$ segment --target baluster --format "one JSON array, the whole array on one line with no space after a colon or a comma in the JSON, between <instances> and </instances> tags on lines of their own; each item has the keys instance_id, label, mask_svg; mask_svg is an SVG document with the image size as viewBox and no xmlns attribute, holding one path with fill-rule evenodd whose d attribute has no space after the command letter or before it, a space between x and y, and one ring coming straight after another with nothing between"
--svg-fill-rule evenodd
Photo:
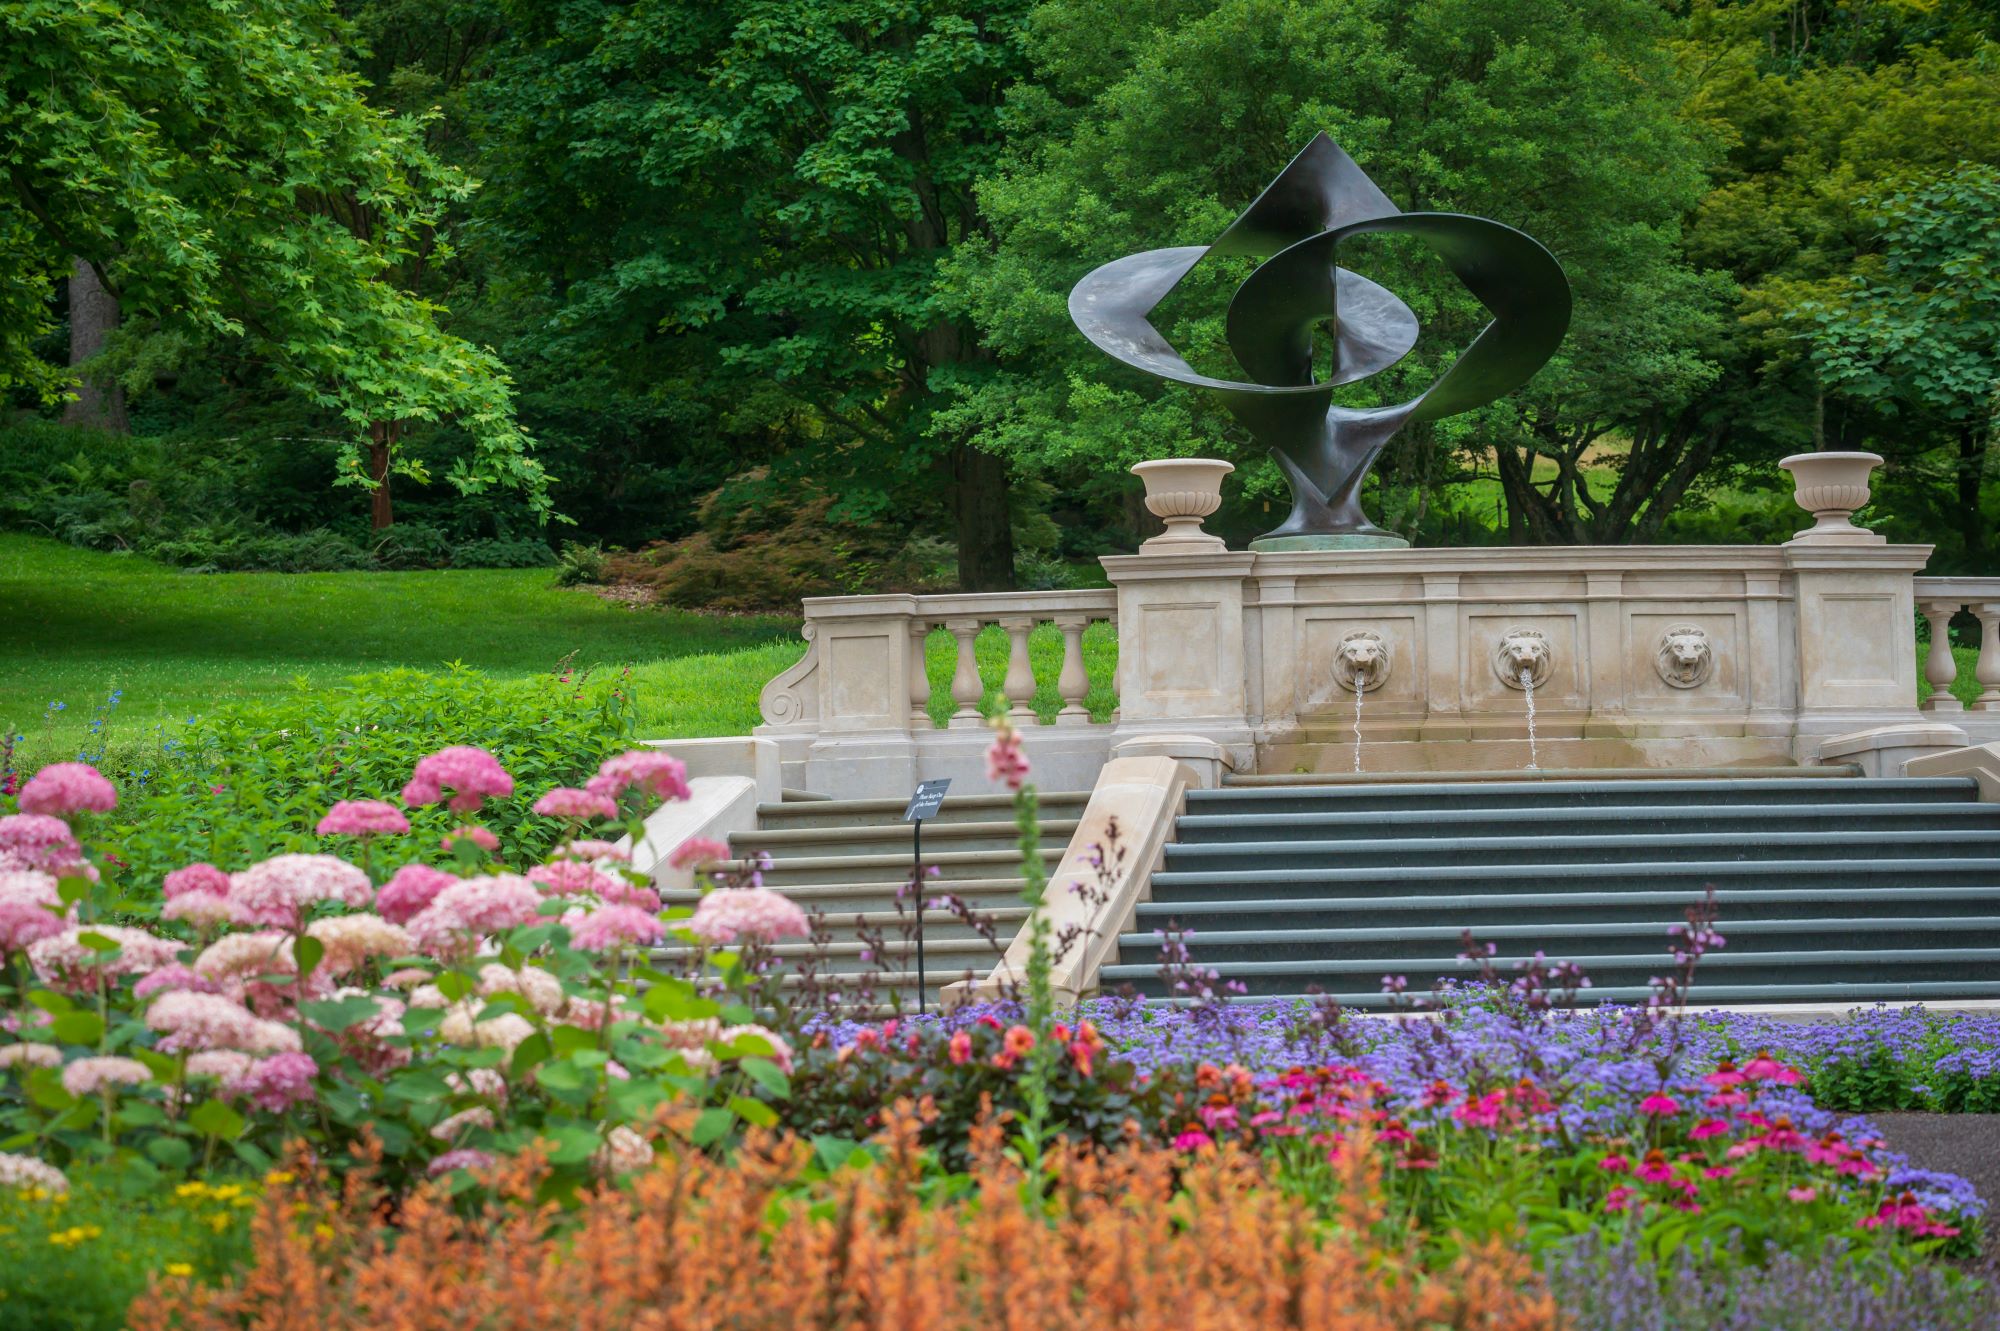
<instances>
[{"instance_id":1,"label":"baluster","mask_svg":"<svg viewBox=\"0 0 2000 1331\"><path fill-rule=\"evenodd\" d=\"M1980 603L1970 607L1980 622L1982 630L1980 652L1974 676L1982 686L1982 692L1971 708L1976 711L2000 711L2000 603Z\"/></svg>"},{"instance_id":2,"label":"baluster","mask_svg":"<svg viewBox=\"0 0 2000 1331\"><path fill-rule=\"evenodd\" d=\"M1957 601L1934 600L1921 603L1920 609L1929 626L1930 644L1924 665L1924 676L1934 692L1923 703L1924 710L1943 713L1963 711L1963 705L1950 691L1958 670L1949 641L1949 624L1960 605Z\"/></svg>"},{"instance_id":3,"label":"baluster","mask_svg":"<svg viewBox=\"0 0 2000 1331\"><path fill-rule=\"evenodd\" d=\"M1035 622L1033 617L1009 617L998 621L1009 636L1009 660L1002 688L1010 705L1009 714L1016 725L1035 724L1038 719L1032 705L1036 689L1029 653L1029 637Z\"/></svg>"},{"instance_id":4,"label":"baluster","mask_svg":"<svg viewBox=\"0 0 2000 1331\"><path fill-rule=\"evenodd\" d=\"M1056 718L1057 724L1083 724L1088 722L1089 714L1084 704L1089 685L1083 657L1082 638L1089 622L1087 616L1073 615L1057 618L1056 624L1063 638L1063 659L1057 686L1063 705Z\"/></svg>"},{"instance_id":5,"label":"baluster","mask_svg":"<svg viewBox=\"0 0 2000 1331\"><path fill-rule=\"evenodd\" d=\"M982 724L979 705L983 697L984 687L979 674L974 643L981 626L978 619L956 619L947 622L946 626L956 642L957 654L951 692L956 707L949 721L950 728L960 728Z\"/></svg>"},{"instance_id":6,"label":"baluster","mask_svg":"<svg viewBox=\"0 0 2000 1331\"><path fill-rule=\"evenodd\" d=\"M1105 620L1112 630L1116 651L1113 676L1114 705L1110 719L1113 726L1121 721L1123 695L1127 685L1127 657L1119 630L1119 624L1116 613L1105 615Z\"/></svg>"},{"instance_id":7,"label":"baluster","mask_svg":"<svg viewBox=\"0 0 2000 1331\"><path fill-rule=\"evenodd\" d=\"M928 621L919 618L912 621L910 627L911 634L909 680L911 707L911 724L913 729L924 730L932 728L928 707L931 695L931 687L927 671L926 644L930 626Z\"/></svg>"}]
</instances>

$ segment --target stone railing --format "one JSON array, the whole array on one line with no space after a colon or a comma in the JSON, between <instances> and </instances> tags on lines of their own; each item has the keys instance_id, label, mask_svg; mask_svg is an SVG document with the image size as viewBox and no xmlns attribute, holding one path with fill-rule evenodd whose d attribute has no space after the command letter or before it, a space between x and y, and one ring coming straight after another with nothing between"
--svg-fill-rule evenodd
<instances>
[{"instance_id":1,"label":"stone railing","mask_svg":"<svg viewBox=\"0 0 2000 1331\"><path fill-rule=\"evenodd\" d=\"M1972 712L2000 712L2000 578L1944 577L1919 577L1913 580L1914 602L1930 627L1930 646L1924 662L1923 674L1933 691L1922 707L1932 713L1962 713L1968 709L1951 691L1959 671L1949 644L1948 623L1961 610L1971 611L1981 625L1980 649L1974 675L1983 690L1971 706Z\"/></svg>"},{"instance_id":2,"label":"stone railing","mask_svg":"<svg viewBox=\"0 0 2000 1331\"><path fill-rule=\"evenodd\" d=\"M1093 622L1115 622L1117 592L1107 589L1038 592L807 598L804 602L806 655L767 684L759 698L763 723L756 734L779 741L787 783L835 795L871 796L904 793L915 780L945 776L983 779L983 747L988 741L980 707L990 692L978 661L977 639L991 625L1008 637L1007 661L997 688L1017 726L1041 724L1034 700L1047 684L1061 703L1049 726L1056 733L1037 740L1032 750L1050 766L1048 788L1086 788L1107 753L1110 724L1094 722L1085 704L1091 688L1082 639ZM940 628L954 643L953 670L946 686L952 707L942 728L932 719L933 683L927 668L926 642ZM1061 637L1061 657L1052 679L1037 679L1030 650L1031 635L1046 623Z\"/></svg>"}]
</instances>

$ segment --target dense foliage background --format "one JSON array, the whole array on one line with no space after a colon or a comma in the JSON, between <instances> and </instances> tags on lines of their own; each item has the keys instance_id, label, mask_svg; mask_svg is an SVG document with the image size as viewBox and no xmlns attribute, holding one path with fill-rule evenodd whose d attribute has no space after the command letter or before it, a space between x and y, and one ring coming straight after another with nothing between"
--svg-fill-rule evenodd
<instances>
[{"instance_id":1,"label":"dense foliage background","mask_svg":"<svg viewBox=\"0 0 2000 1331\"><path fill-rule=\"evenodd\" d=\"M198 567L284 569L553 563L564 542L634 550L611 566L679 603L743 608L871 587L1054 585L1147 532L1127 463L1152 455L1216 453L1241 465L1216 527L1239 540L1262 529L1281 480L1212 401L1126 373L1073 333L1062 302L1082 272L1132 248L1208 241L1317 129L1331 132L1403 207L1473 211L1528 229L1564 260L1579 300L1565 349L1524 391L1479 412L1404 432L1378 466L1368 503L1381 521L1423 543L1771 540L1798 525L1775 459L1811 447L1867 447L1890 457L1871 520L1897 538L1937 542L1936 569L1988 572L2000 489L1988 481L2000 359L2000 6L1989 0L967 0L337 0L0 0L0 523ZM1484 320L1430 255L1377 238L1350 261L1410 299L1428 332L1406 364L1353 392L1399 394L1435 376ZM1162 312L1191 358L1223 369L1220 266Z\"/></svg>"}]
</instances>

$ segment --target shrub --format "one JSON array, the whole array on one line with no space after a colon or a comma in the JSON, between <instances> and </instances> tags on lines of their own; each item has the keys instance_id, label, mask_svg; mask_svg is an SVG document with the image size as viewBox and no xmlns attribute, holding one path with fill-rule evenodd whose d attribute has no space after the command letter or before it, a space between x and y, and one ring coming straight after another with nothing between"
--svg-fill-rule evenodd
<instances>
[{"instance_id":1,"label":"shrub","mask_svg":"<svg viewBox=\"0 0 2000 1331\"><path fill-rule=\"evenodd\" d=\"M557 571L554 581L557 586L577 586L604 582L607 573L608 557L601 546L576 542L564 542L557 563Z\"/></svg>"},{"instance_id":2,"label":"shrub","mask_svg":"<svg viewBox=\"0 0 2000 1331\"><path fill-rule=\"evenodd\" d=\"M486 538L461 542L452 549L451 562L455 568L524 568L547 567L557 564L556 558L545 541L532 538Z\"/></svg>"},{"instance_id":3,"label":"shrub","mask_svg":"<svg viewBox=\"0 0 2000 1331\"><path fill-rule=\"evenodd\" d=\"M1489 1248L1433 1279L1415 1269L1403 1244L1374 1237L1373 1181L1363 1164L1350 1173L1343 1226L1328 1231L1304 1208L1267 1186L1256 1159L1230 1151L1191 1165L1160 1149L1056 1154L1037 1178L1000 1152L997 1128L982 1133L973 1174L934 1182L916 1145L917 1115L904 1105L872 1149L786 1137L755 1138L729 1163L673 1148L623 1189L595 1189L572 1219L532 1206L540 1180L522 1164L499 1186L506 1199L467 1219L435 1190L406 1201L394 1243L374 1218L375 1195L350 1188L319 1238L278 1199L259 1216L255 1262L241 1280L216 1290L181 1281L158 1285L132 1309L133 1331L206 1331L223 1328L436 1331L488 1324L613 1328L971 1327L1336 1327L1362 1331L1458 1326L1527 1331L1555 1326L1555 1312L1520 1258Z\"/></svg>"},{"instance_id":4,"label":"shrub","mask_svg":"<svg viewBox=\"0 0 2000 1331\"><path fill-rule=\"evenodd\" d=\"M415 569L440 568L454 562L451 541L442 529L426 523L402 521L374 533L371 555L376 566L387 569Z\"/></svg>"},{"instance_id":5,"label":"shrub","mask_svg":"<svg viewBox=\"0 0 2000 1331\"><path fill-rule=\"evenodd\" d=\"M266 1180L249 1173L236 1180L220 1173L209 1181L183 1182L129 1161L72 1172L68 1193L0 1187L0 1331L122 1331L130 1304L156 1278L184 1278L217 1283L240 1267L249 1255L251 1226Z\"/></svg>"},{"instance_id":6,"label":"shrub","mask_svg":"<svg viewBox=\"0 0 2000 1331\"><path fill-rule=\"evenodd\" d=\"M313 827L338 799L392 797L423 753L468 740L488 749L530 790L582 783L605 754L626 745L634 726L634 707L622 674L577 680L555 675L507 681L457 667L441 673L400 670L358 677L340 688L301 688L292 696L227 705L170 733L152 750L119 753L126 766L114 772L126 794L105 835L125 866L123 877L148 891L166 873L190 862L245 863L284 851L320 849ZM552 847L559 826L529 813L526 798L494 802L483 815L495 833L531 862ZM459 820L442 810L423 810L413 817L433 858L444 858L437 838Z\"/></svg>"}]
</instances>

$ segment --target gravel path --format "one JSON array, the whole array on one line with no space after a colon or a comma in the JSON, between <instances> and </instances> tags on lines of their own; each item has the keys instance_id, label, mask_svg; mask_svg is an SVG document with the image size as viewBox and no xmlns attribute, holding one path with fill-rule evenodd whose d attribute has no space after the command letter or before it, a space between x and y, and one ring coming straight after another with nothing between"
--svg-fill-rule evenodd
<instances>
[{"instance_id":1,"label":"gravel path","mask_svg":"<svg viewBox=\"0 0 2000 1331\"><path fill-rule=\"evenodd\" d=\"M1969 1180L1989 1207L1984 1226L1983 1245L1986 1262L2000 1268L2000 1114L1871 1113L1867 1116L1880 1130L1891 1148L1908 1155L1915 1167L1957 1173Z\"/></svg>"}]
</instances>

